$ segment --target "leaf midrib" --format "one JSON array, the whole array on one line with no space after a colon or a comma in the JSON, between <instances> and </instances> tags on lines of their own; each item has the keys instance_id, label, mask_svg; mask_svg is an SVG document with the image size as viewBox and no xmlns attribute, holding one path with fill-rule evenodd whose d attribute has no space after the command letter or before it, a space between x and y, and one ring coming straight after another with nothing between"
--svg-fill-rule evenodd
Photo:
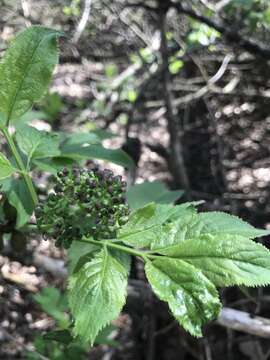
<instances>
[{"instance_id":1,"label":"leaf midrib","mask_svg":"<svg viewBox=\"0 0 270 360\"><path fill-rule=\"evenodd\" d=\"M98 296L102 287L103 282L105 277L105 273L108 265L108 260L109 256L107 247L105 245L103 249L105 255L104 259L102 263L101 282L100 280L99 285L97 291L98 289Z\"/></svg>"}]
</instances>

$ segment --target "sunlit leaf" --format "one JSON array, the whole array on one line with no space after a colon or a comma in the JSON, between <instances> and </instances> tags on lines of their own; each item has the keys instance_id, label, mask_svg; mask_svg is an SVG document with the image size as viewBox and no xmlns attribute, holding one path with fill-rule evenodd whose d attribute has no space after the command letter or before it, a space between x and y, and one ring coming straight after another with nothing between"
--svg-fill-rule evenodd
<instances>
[{"instance_id":1,"label":"sunlit leaf","mask_svg":"<svg viewBox=\"0 0 270 360\"><path fill-rule=\"evenodd\" d=\"M199 238L187 240L176 245L170 246L157 250L161 254L173 258L184 260L202 271L215 285L220 286L242 285L251 286L262 286L270 283L270 251L262 245L239 235L219 234L214 235L206 234Z\"/></svg>"},{"instance_id":2,"label":"sunlit leaf","mask_svg":"<svg viewBox=\"0 0 270 360\"><path fill-rule=\"evenodd\" d=\"M175 259L164 258L157 259L152 262L148 261L145 267L147 277L156 295L162 300L167 302L174 316L184 328L194 336L198 337L202 336L201 327L206 323L216 318L220 312L221 306L215 286L203 275L203 273L191 265L183 261Z\"/></svg>"},{"instance_id":3,"label":"sunlit leaf","mask_svg":"<svg viewBox=\"0 0 270 360\"><path fill-rule=\"evenodd\" d=\"M55 66L58 61L58 57L57 38L63 34L58 31L38 26L32 26L18 34L11 43L0 64L0 109L1 117L5 123L18 119L32 107L33 103L39 100L47 89Z\"/></svg>"},{"instance_id":4,"label":"sunlit leaf","mask_svg":"<svg viewBox=\"0 0 270 360\"><path fill-rule=\"evenodd\" d=\"M75 320L74 331L74 335L79 337L84 342L89 342L93 344L97 335L100 331L104 327L118 316L125 302L126 296L129 267L126 266L127 262L124 263L115 253L110 252L104 247L91 261L87 263L77 272L72 275L69 282L69 301L72 314Z\"/></svg>"}]
</instances>

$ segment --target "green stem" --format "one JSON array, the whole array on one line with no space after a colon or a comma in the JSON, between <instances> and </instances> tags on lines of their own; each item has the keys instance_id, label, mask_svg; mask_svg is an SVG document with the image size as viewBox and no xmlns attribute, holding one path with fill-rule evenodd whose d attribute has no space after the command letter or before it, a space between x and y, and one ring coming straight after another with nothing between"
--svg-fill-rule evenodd
<instances>
[{"instance_id":1,"label":"green stem","mask_svg":"<svg viewBox=\"0 0 270 360\"><path fill-rule=\"evenodd\" d=\"M9 133L8 129L4 128L1 129L6 140L14 157L24 179L26 185L28 189L34 204L35 206L38 202L38 198L35 190L30 176L27 172L21 157L17 149L12 137Z\"/></svg>"},{"instance_id":2,"label":"green stem","mask_svg":"<svg viewBox=\"0 0 270 360\"><path fill-rule=\"evenodd\" d=\"M100 246L106 246L112 248L128 253L128 254L140 257L145 261L148 259L146 258L152 258L156 256L148 254L145 252L144 251L136 250L132 248L125 246L117 244L108 240L103 240L105 241L99 240L88 239L82 240L84 239L80 240L79 241L79 242L90 243Z\"/></svg>"}]
</instances>

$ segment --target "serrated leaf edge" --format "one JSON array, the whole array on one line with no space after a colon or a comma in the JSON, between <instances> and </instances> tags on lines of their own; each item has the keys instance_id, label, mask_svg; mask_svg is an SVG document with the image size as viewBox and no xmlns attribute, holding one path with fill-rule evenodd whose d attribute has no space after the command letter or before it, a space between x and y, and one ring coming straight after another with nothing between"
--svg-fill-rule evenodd
<instances>
[{"instance_id":1,"label":"serrated leaf edge","mask_svg":"<svg viewBox=\"0 0 270 360\"><path fill-rule=\"evenodd\" d=\"M230 214L225 212L219 211L213 211L209 212L203 212L196 214L200 217L198 218L202 218L203 215L207 215L218 214L224 215L229 218L234 219L238 221L244 225L248 225L252 231L257 231L258 233L258 235L250 236L248 234L248 229L247 231L247 235L244 236L246 236L250 239L253 239L259 237L265 236L270 234L270 230L260 229L257 228L246 222L241 218L239 216ZM219 234L230 234L230 233L226 231L222 231L218 230L220 231L213 231L210 233ZM208 233L204 233L202 234L206 234ZM204 220L202 219L201 219L202 221Z\"/></svg>"}]
</instances>

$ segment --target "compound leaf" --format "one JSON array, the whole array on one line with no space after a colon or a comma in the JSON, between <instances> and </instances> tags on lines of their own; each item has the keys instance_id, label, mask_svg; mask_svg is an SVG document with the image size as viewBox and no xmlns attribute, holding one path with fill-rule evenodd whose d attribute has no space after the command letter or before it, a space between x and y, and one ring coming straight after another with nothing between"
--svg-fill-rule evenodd
<instances>
[{"instance_id":1,"label":"compound leaf","mask_svg":"<svg viewBox=\"0 0 270 360\"><path fill-rule=\"evenodd\" d=\"M119 256L117 252L108 251L107 248L103 248L90 262L84 264L79 271L73 274L70 279L69 286L69 301L72 313L75 320L74 331L74 335L80 337L83 342L89 342L93 344L96 337L100 330L117 317L125 303L127 283L129 268L129 257L126 255ZM124 262L122 256L126 256Z\"/></svg>"},{"instance_id":2,"label":"compound leaf","mask_svg":"<svg viewBox=\"0 0 270 360\"><path fill-rule=\"evenodd\" d=\"M221 306L215 286L204 276L202 272L184 261L176 259L170 259L165 257L157 259L152 262L147 262L145 268L147 277L156 295L162 300L167 302L174 316L184 328L194 336L198 337L202 336L201 327L207 322L216 318L220 311Z\"/></svg>"},{"instance_id":3,"label":"compound leaf","mask_svg":"<svg viewBox=\"0 0 270 360\"><path fill-rule=\"evenodd\" d=\"M55 66L58 60L57 38L63 34L58 31L39 26L32 26L19 33L11 43L4 56L0 64L0 96L1 100L0 104L1 124L7 125L10 120L17 120L32 107L33 103L39 100L47 89Z\"/></svg>"},{"instance_id":4,"label":"compound leaf","mask_svg":"<svg viewBox=\"0 0 270 360\"><path fill-rule=\"evenodd\" d=\"M244 237L237 235L223 234L220 236L219 234L213 235L208 234L198 238L187 240L176 245L157 250L160 254L174 258L180 259L191 264L198 269L199 269L217 286L245 285L248 286L262 286L270 283L270 251L262 245Z\"/></svg>"}]
</instances>

